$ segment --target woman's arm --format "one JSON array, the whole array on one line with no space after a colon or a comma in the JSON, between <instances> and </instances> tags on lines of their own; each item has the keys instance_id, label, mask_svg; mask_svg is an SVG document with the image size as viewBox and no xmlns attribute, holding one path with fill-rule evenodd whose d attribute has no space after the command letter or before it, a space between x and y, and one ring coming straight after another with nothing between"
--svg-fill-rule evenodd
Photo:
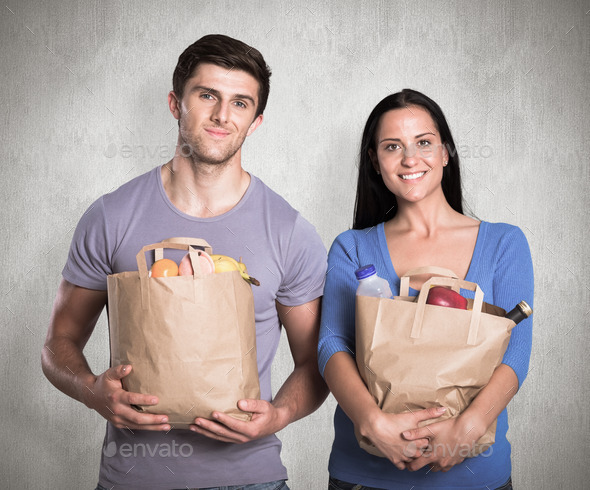
<instances>
[{"instance_id":1,"label":"woman's arm","mask_svg":"<svg viewBox=\"0 0 590 490\"><path fill-rule=\"evenodd\" d=\"M506 407L517 391L518 380L514 371L507 365L501 364L494 372L489 382L480 392L465 411L461 413L458 417L431 424L422 428L405 431L402 436L407 440L421 441L425 438L431 439L430 447L425 453L407 465L408 469L415 471L428 464L433 465L433 471L447 471L454 466L462 462L471 452L476 441L485 434L487 430Z\"/></svg>"},{"instance_id":2,"label":"woman's arm","mask_svg":"<svg viewBox=\"0 0 590 490\"><path fill-rule=\"evenodd\" d=\"M368 439L400 469L405 469L405 462L420 454L428 441L404 441L400 434L405 430L417 427L420 421L438 417L444 412L431 409L402 415L388 414L381 411L362 380L354 359L355 345L355 302L357 281L353 272L359 267L374 260L372 256L360 250L353 233L347 232L337 238L331 248L328 259L328 270L322 306L322 313L318 353L320 369L328 385L341 407L354 424L360 434Z\"/></svg>"},{"instance_id":3,"label":"woman's arm","mask_svg":"<svg viewBox=\"0 0 590 490\"><path fill-rule=\"evenodd\" d=\"M473 445L487 430L505 408L518 390L527 374L532 342L532 318L527 318L518 324L512 331L510 341L501 363L496 369L488 383L459 417L430 425L424 428L408 432L404 436L409 440L415 438L420 439L427 435L431 437L432 451L408 465L413 471L429 463L433 464L434 470L442 469L444 471L461 462L470 452ZM489 301L508 311L523 299L533 307L534 283L532 261L527 241L522 231L515 227L511 227L500 236L496 254L490 262L493 266L492 291L485 291ZM498 227L507 225L493 225Z\"/></svg>"}]
</instances>

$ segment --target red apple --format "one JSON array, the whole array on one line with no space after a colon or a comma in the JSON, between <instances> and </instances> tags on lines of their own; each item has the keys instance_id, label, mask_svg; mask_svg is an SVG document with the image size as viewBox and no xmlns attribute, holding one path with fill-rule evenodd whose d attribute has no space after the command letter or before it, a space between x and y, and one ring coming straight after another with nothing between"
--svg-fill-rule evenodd
<instances>
[{"instance_id":1,"label":"red apple","mask_svg":"<svg viewBox=\"0 0 590 490\"><path fill-rule=\"evenodd\" d=\"M442 286L435 286L430 289L426 302L427 304L462 309L467 309L467 299L462 296L458 293L452 290Z\"/></svg>"}]
</instances>

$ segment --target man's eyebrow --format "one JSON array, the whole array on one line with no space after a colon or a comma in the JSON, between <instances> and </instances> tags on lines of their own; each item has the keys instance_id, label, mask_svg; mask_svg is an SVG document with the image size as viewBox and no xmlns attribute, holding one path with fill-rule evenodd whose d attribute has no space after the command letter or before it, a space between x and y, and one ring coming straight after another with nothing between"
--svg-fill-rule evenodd
<instances>
[{"instance_id":1,"label":"man's eyebrow","mask_svg":"<svg viewBox=\"0 0 590 490\"><path fill-rule=\"evenodd\" d=\"M219 91L212 87L197 85L190 90L193 92L199 91L203 91L216 97L221 98L222 94ZM233 99L244 99L250 101L254 106L256 103L254 98L249 95L245 94L239 94L239 93L232 96Z\"/></svg>"}]
</instances>

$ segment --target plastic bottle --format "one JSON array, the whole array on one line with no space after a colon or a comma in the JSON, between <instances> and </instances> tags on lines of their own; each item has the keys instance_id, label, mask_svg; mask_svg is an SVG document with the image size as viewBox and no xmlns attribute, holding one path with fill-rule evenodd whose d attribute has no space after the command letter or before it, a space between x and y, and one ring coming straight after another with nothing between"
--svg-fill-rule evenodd
<instances>
[{"instance_id":1,"label":"plastic bottle","mask_svg":"<svg viewBox=\"0 0 590 490\"><path fill-rule=\"evenodd\" d=\"M384 298L392 298L392 294L387 280L379 277L376 273L375 266L371 264L362 267L355 271L355 275L359 281L359 284L356 293L356 295Z\"/></svg>"}]
</instances>

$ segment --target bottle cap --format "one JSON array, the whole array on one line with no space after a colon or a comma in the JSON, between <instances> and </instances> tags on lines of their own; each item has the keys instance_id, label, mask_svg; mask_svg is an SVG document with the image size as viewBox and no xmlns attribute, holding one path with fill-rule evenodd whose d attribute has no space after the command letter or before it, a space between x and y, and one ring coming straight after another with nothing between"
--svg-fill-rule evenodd
<instances>
[{"instance_id":1,"label":"bottle cap","mask_svg":"<svg viewBox=\"0 0 590 490\"><path fill-rule=\"evenodd\" d=\"M376 274L376 270L374 265L370 264L362 267L356 270L355 274L358 280L361 280Z\"/></svg>"},{"instance_id":2,"label":"bottle cap","mask_svg":"<svg viewBox=\"0 0 590 490\"><path fill-rule=\"evenodd\" d=\"M523 300L517 305L526 317L529 317L533 312L532 308Z\"/></svg>"}]
</instances>

